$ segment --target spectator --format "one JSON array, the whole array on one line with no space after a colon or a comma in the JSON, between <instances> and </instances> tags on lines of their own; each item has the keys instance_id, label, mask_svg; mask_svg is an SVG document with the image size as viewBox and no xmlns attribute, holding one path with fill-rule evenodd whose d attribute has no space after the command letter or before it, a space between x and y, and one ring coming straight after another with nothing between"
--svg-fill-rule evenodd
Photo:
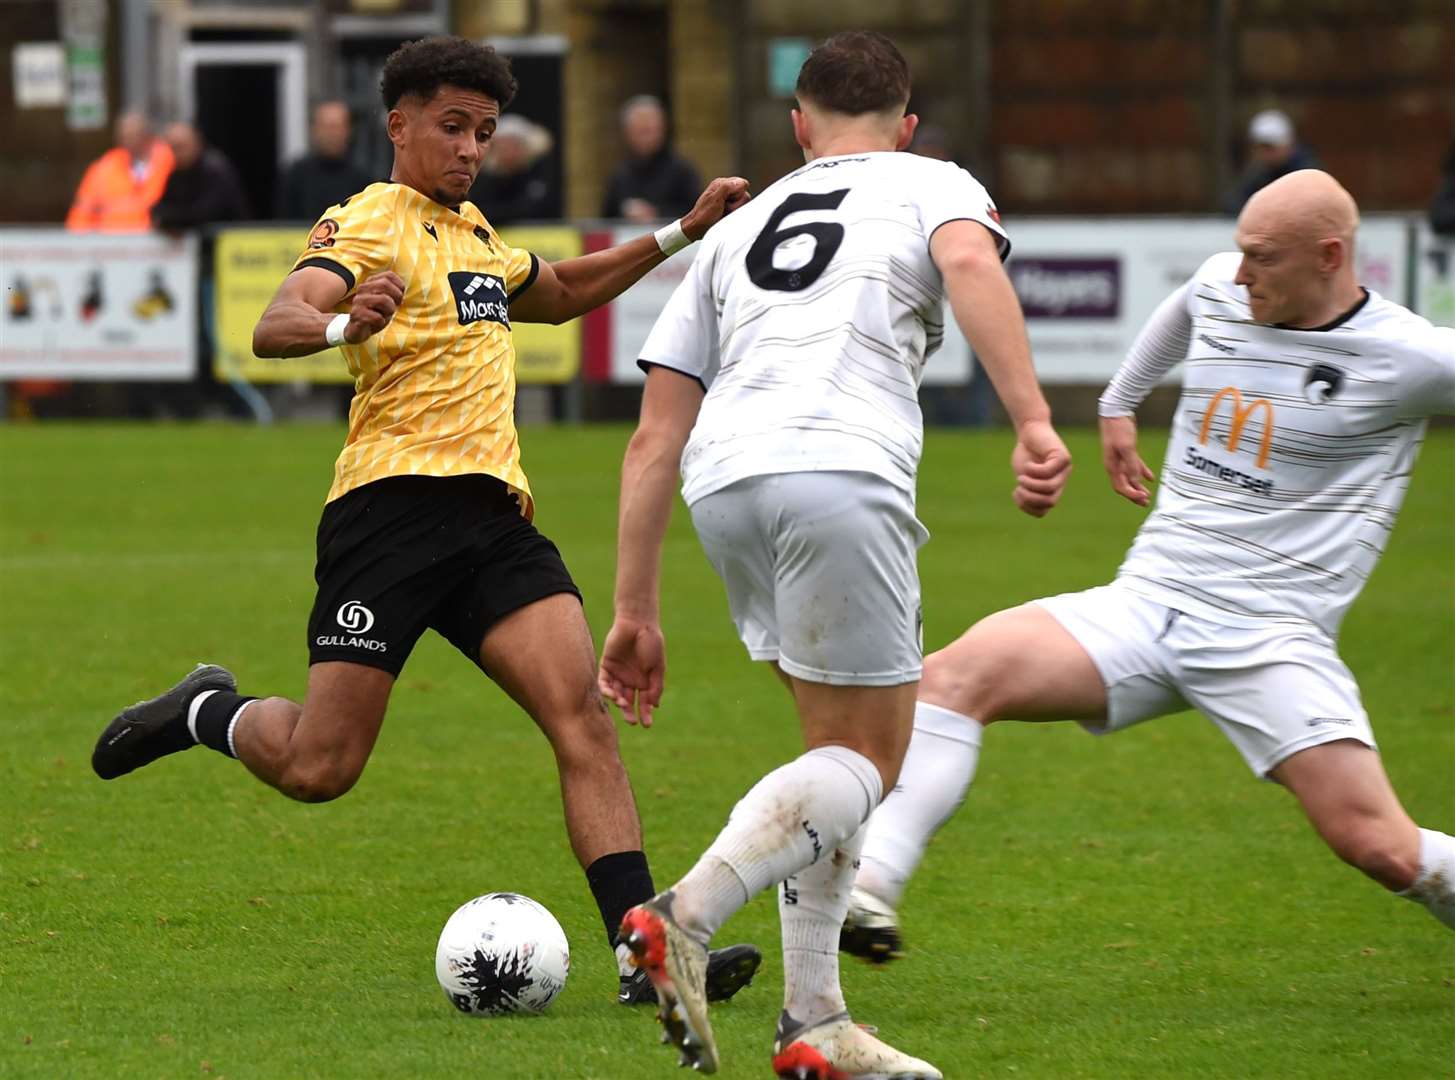
<instances>
[{"instance_id":1,"label":"spectator","mask_svg":"<svg viewBox=\"0 0 1455 1080\"><path fill-rule=\"evenodd\" d=\"M152 216L157 227L172 232L202 230L212 224L246 220L252 213L237 169L220 150L207 146L194 124L179 121L167 126L164 135L174 154L176 164ZM211 279L205 276L199 281L198 368L192 383L131 384L138 394L138 408L156 415L193 418L218 407L237 418L248 414L241 398L225 393L213 370L214 355L211 328ZM212 236L204 230L199 245L202 265L211 265Z\"/></svg>"},{"instance_id":2,"label":"spectator","mask_svg":"<svg viewBox=\"0 0 1455 1080\"><path fill-rule=\"evenodd\" d=\"M693 165L672 151L667 140L667 116L660 101L648 94L630 98L623 106L620 115L623 138L629 155L609 177L602 213L605 218L623 218L638 222L673 219L691 210L701 189L699 174Z\"/></svg>"},{"instance_id":3,"label":"spectator","mask_svg":"<svg viewBox=\"0 0 1455 1080\"><path fill-rule=\"evenodd\" d=\"M154 222L160 229L183 230L220 222L244 220L252 215L240 178L232 163L219 151L206 145L197 129L187 121L168 125L164 136L175 158L175 166L153 213Z\"/></svg>"},{"instance_id":4,"label":"spectator","mask_svg":"<svg viewBox=\"0 0 1455 1080\"><path fill-rule=\"evenodd\" d=\"M343 101L332 100L318 103L313 110L310 133L313 151L289 164L282 177L276 216L286 220L314 222L330 207L357 193L376 179L350 160L351 118L347 105Z\"/></svg>"},{"instance_id":5,"label":"spectator","mask_svg":"<svg viewBox=\"0 0 1455 1080\"><path fill-rule=\"evenodd\" d=\"M551 220L561 217L561 199L550 156L554 140L546 129L515 113L501 117L492 137L486 159L468 197L494 226L529 220Z\"/></svg>"},{"instance_id":6,"label":"spectator","mask_svg":"<svg viewBox=\"0 0 1455 1080\"><path fill-rule=\"evenodd\" d=\"M128 110L118 117L115 128L116 145L90 165L82 178L66 220L66 228L76 231L128 232L149 230L151 224L151 211L161 195L173 166L173 152L166 143L156 138L145 115L138 110Z\"/></svg>"},{"instance_id":7,"label":"spectator","mask_svg":"<svg viewBox=\"0 0 1455 1080\"><path fill-rule=\"evenodd\" d=\"M1455 237L1455 145L1452 146L1446 160L1440 186L1430 206L1430 223L1434 231L1442 235Z\"/></svg>"},{"instance_id":8,"label":"spectator","mask_svg":"<svg viewBox=\"0 0 1455 1080\"><path fill-rule=\"evenodd\" d=\"M1252 116L1248 130L1249 157L1245 171L1223 201L1226 213L1237 215L1252 195L1276 179L1298 170L1322 167L1313 152L1298 141L1294 126L1288 115L1280 110L1267 109Z\"/></svg>"}]
</instances>

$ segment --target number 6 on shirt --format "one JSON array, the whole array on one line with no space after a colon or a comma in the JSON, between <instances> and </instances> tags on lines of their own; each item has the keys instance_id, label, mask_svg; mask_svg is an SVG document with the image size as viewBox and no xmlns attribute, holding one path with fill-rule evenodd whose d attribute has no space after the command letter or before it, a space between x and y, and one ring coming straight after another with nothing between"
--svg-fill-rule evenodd
<instances>
[{"instance_id":1,"label":"number 6 on shirt","mask_svg":"<svg viewBox=\"0 0 1455 1080\"><path fill-rule=\"evenodd\" d=\"M794 292L806 289L818 279L842 243L845 235L845 226L831 222L812 222L780 230L778 226L789 215L800 211L837 209L850 190L846 189L820 194L800 192L789 195L772 214L747 252L745 261L750 280L759 287L767 290ZM812 237L814 254L800 267L795 269L779 269L773 265L773 255L779 247L801 236Z\"/></svg>"}]
</instances>

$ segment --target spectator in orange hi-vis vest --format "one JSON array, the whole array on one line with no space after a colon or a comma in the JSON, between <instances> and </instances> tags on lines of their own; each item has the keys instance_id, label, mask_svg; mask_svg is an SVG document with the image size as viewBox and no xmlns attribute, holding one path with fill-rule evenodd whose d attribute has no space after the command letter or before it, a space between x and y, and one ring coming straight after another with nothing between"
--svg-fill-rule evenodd
<instances>
[{"instance_id":1,"label":"spectator in orange hi-vis vest","mask_svg":"<svg viewBox=\"0 0 1455 1080\"><path fill-rule=\"evenodd\" d=\"M174 165L173 151L165 142L155 137L146 116L137 110L123 112L117 119L115 131L117 145L91 164L82 178L66 220L66 228L76 231L103 231L112 232L145 231L151 227L151 210L160 197Z\"/></svg>"}]
</instances>

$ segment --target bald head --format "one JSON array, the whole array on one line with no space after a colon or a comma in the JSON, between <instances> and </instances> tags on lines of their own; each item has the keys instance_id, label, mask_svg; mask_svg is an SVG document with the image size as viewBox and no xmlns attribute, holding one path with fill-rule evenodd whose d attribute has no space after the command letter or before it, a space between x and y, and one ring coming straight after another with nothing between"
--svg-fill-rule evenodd
<instances>
[{"instance_id":1,"label":"bald head","mask_svg":"<svg viewBox=\"0 0 1455 1080\"><path fill-rule=\"evenodd\" d=\"M1241 213L1238 225L1240 231L1283 234L1294 240L1318 240L1331 237L1341 239L1351 246L1359 223L1358 208L1352 196L1329 173L1316 169L1305 169L1292 172L1270 183L1252 196Z\"/></svg>"},{"instance_id":2,"label":"bald head","mask_svg":"<svg viewBox=\"0 0 1455 1080\"><path fill-rule=\"evenodd\" d=\"M1355 200L1332 176L1320 170L1308 169L1287 174L1258 191L1246 204L1238 220L1235 239L1244 256L1236 281L1247 288L1255 321L1298 327L1316 327L1332 321L1358 302L1363 293L1356 280L1353 256L1359 216Z\"/></svg>"}]
</instances>

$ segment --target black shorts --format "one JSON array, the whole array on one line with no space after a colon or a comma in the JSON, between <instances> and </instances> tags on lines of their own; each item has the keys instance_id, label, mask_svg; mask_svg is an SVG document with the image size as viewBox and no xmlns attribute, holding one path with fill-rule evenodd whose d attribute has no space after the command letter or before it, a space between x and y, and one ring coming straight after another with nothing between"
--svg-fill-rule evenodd
<instances>
[{"instance_id":1,"label":"black shorts","mask_svg":"<svg viewBox=\"0 0 1455 1080\"><path fill-rule=\"evenodd\" d=\"M360 487L325 505L318 529L315 577L318 589L308 628L310 662L350 661L398 674L423 630L433 628L478 665L480 646L487 631L504 615L557 592L581 596L555 546L522 515L515 496L504 482L487 475L452 477L409 476L385 478Z\"/></svg>"}]
</instances>

